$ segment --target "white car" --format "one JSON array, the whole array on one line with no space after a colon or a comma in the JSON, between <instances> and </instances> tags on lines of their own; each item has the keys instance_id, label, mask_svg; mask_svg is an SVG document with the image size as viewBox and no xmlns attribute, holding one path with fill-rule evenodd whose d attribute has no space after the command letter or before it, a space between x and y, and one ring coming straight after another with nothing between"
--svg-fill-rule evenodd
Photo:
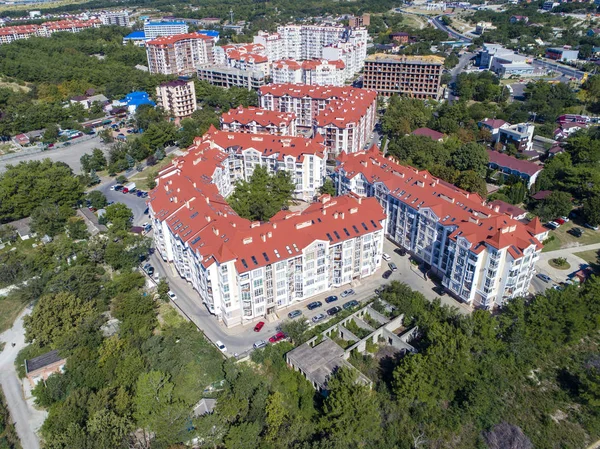
<instances>
[{"instance_id":1,"label":"white car","mask_svg":"<svg viewBox=\"0 0 600 449\"><path fill-rule=\"evenodd\" d=\"M382 259L385 261L389 261L391 260L391 256L389 254L385 253L382 254Z\"/></svg>"},{"instance_id":2,"label":"white car","mask_svg":"<svg viewBox=\"0 0 600 449\"><path fill-rule=\"evenodd\" d=\"M170 291L168 291L168 295L171 300L176 300L177 298L176 294L174 292Z\"/></svg>"},{"instance_id":3,"label":"white car","mask_svg":"<svg viewBox=\"0 0 600 449\"><path fill-rule=\"evenodd\" d=\"M217 340L215 343L215 344L220 351L224 353L227 352L227 348L226 347L221 341Z\"/></svg>"},{"instance_id":4,"label":"white car","mask_svg":"<svg viewBox=\"0 0 600 449\"><path fill-rule=\"evenodd\" d=\"M153 277L156 282L159 282L160 280L160 276L158 272L155 272L154 276Z\"/></svg>"}]
</instances>

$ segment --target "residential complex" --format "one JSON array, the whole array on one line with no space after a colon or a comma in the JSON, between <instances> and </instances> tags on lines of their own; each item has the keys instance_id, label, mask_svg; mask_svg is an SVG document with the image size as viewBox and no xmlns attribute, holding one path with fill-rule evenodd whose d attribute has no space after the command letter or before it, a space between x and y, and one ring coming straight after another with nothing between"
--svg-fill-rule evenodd
<instances>
[{"instance_id":1,"label":"residential complex","mask_svg":"<svg viewBox=\"0 0 600 449\"><path fill-rule=\"evenodd\" d=\"M56 32L67 32L76 33L86 29L99 27L101 24L100 20L94 19L89 20L62 20L42 23L41 25L25 25L9 26L0 28L0 44L4 44L23 39L27 39L31 37L49 37Z\"/></svg>"},{"instance_id":2,"label":"residential complex","mask_svg":"<svg viewBox=\"0 0 600 449\"><path fill-rule=\"evenodd\" d=\"M266 75L261 71L244 70L213 64L205 64L198 67L197 72L197 79L205 81L213 85L226 88L235 87L243 87L249 90L256 90L266 84Z\"/></svg>"},{"instance_id":3,"label":"residential complex","mask_svg":"<svg viewBox=\"0 0 600 449\"><path fill-rule=\"evenodd\" d=\"M175 118L177 122L183 118L191 116L193 112L197 109L197 104L195 86L193 81L176 80L161 84L156 88L157 98L157 104L163 108L169 115Z\"/></svg>"},{"instance_id":4,"label":"residential complex","mask_svg":"<svg viewBox=\"0 0 600 449\"><path fill-rule=\"evenodd\" d=\"M290 83L295 84L343 86L345 79L345 64L342 60L330 61L322 59L317 59L298 62L292 59L284 59L282 60L274 61L271 68L271 75L273 83L278 84Z\"/></svg>"},{"instance_id":5,"label":"residential complex","mask_svg":"<svg viewBox=\"0 0 600 449\"><path fill-rule=\"evenodd\" d=\"M157 38L146 43L146 49L149 69L151 73L155 73L169 75L189 75L195 73L199 64L209 64L213 62L213 40L209 37L205 35L193 33Z\"/></svg>"},{"instance_id":6,"label":"residential complex","mask_svg":"<svg viewBox=\"0 0 600 449\"><path fill-rule=\"evenodd\" d=\"M440 83L443 67L444 59L436 56L404 56L385 54L374 54L366 58L365 65L363 87L370 89L375 89L380 95L389 96L396 94L406 95L417 99L438 99L440 92Z\"/></svg>"},{"instance_id":7,"label":"residential complex","mask_svg":"<svg viewBox=\"0 0 600 449\"><path fill-rule=\"evenodd\" d=\"M254 43L263 45L267 56L270 61L285 59L293 59L298 61L316 59L325 59L333 61L342 60L345 65L345 78L349 79L362 69L366 55L368 34L366 28L348 28L340 26L300 25L284 25L278 27L277 32L271 34L261 31L254 38Z\"/></svg>"},{"instance_id":8,"label":"residential complex","mask_svg":"<svg viewBox=\"0 0 600 449\"><path fill-rule=\"evenodd\" d=\"M260 106L265 109L281 112L290 112L296 115L298 128L312 128L314 133L323 136L325 144L330 154L336 155L342 152L350 153L362 150L367 143L374 128L376 120L376 93L371 90L348 87L332 87L286 84L262 86L259 90Z\"/></svg>"},{"instance_id":9,"label":"residential complex","mask_svg":"<svg viewBox=\"0 0 600 449\"><path fill-rule=\"evenodd\" d=\"M296 136L296 114L288 112L277 112L253 107L245 108L241 106L221 115L220 122L222 131L243 132L253 134L265 133L282 136Z\"/></svg>"},{"instance_id":10,"label":"residential complex","mask_svg":"<svg viewBox=\"0 0 600 449\"><path fill-rule=\"evenodd\" d=\"M106 11L100 15L100 19L103 25L113 25L125 27L130 27L131 25L130 21L129 12L125 10L120 11Z\"/></svg>"},{"instance_id":11,"label":"residential complex","mask_svg":"<svg viewBox=\"0 0 600 449\"><path fill-rule=\"evenodd\" d=\"M376 200L347 195L334 198L325 195L302 212L281 211L268 222L252 222L237 216L224 199L232 190L233 181L244 176L244 171L265 161L273 170L284 169L296 174L322 167L322 172L313 171L313 182L325 173L324 157L326 152L318 142L305 139L213 131L198 139L184 156L175 159L172 165L158 173L157 188L150 192L149 211L153 226L156 248L164 259L173 263L180 275L192 284L204 304L228 327L242 324L259 317L274 313L323 292L373 274L381 263L386 216Z\"/></svg>"},{"instance_id":12,"label":"residential complex","mask_svg":"<svg viewBox=\"0 0 600 449\"><path fill-rule=\"evenodd\" d=\"M148 21L144 23L144 35L146 40L151 40L160 37L164 37L183 34L188 34L188 23L181 21L176 21L166 22L160 21L158 22Z\"/></svg>"},{"instance_id":13,"label":"residential complex","mask_svg":"<svg viewBox=\"0 0 600 449\"><path fill-rule=\"evenodd\" d=\"M340 194L351 192L363 197L376 197L388 216L386 231L388 238L407 250L430 269L429 274L440 277L445 288L462 301L479 307L490 308L504 304L508 299L527 294L530 282L535 272L534 267L542 248L542 243L548 232L537 219L525 224L515 220L489 205L477 194L465 192L431 175L426 171L398 164L383 157L374 146L370 151L351 154L342 153L338 158L337 177L337 187Z\"/></svg>"},{"instance_id":14,"label":"residential complex","mask_svg":"<svg viewBox=\"0 0 600 449\"><path fill-rule=\"evenodd\" d=\"M488 150L489 162L489 168L496 169L509 176L515 176L524 180L528 189L532 187L543 168L543 166L521 159L516 158L507 154L496 151Z\"/></svg>"}]
</instances>

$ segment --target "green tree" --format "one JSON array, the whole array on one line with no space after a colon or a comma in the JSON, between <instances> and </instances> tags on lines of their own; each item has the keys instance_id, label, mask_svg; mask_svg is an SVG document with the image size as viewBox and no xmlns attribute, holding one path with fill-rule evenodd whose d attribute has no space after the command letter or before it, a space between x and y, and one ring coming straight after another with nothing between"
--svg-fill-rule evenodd
<instances>
[{"instance_id":1,"label":"green tree","mask_svg":"<svg viewBox=\"0 0 600 449\"><path fill-rule=\"evenodd\" d=\"M164 110L160 108L156 108L150 105L146 104L140 106L136 109L135 118L135 123L137 128L144 131L144 132L148 130L152 124L155 124L165 122L166 118L166 115Z\"/></svg>"},{"instance_id":2,"label":"green tree","mask_svg":"<svg viewBox=\"0 0 600 449\"><path fill-rule=\"evenodd\" d=\"M173 142L176 138L176 129L174 124L170 122L161 122L159 123L151 123L147 130L142 135L140 139L142 144L151 149L160 148L164 148L168 142Z\"/></svg>"},{"instance_id":3,"label":"green tree","mask_svg":"<svg viewBox=\"0 0 600 449\"><path fill-rule=\"evenodd\" d=\"M51 124L47 125L43 135L42 140L45 143L52 143L57 141L59 137L59 127L55 124Z\"/></svg>"},{"instance_id":4,"label":"green tree","mask_svg":"<svg viewBox=\"0 0 600 449\"><path fill-rule=\"evenodd\" d=\"M486 197L487 193L487 188L485 180L477 172L470 170L469 171L461 172L456 181L456 186L469 192L477 193L484 198Z\"/></svg>"},{"instance_id":5,"label":"green tree","mask_svg":"<svg viewBox=\"0 0 600 449\"><path fill-rule=\"evenodd\" d=\"M125 204L121 203L116 203L106 207L106 218L112 225L111 230L118 231L129 231L133 218L133 214L131 210Z\"/></svg>"},{"instance_id":6,"label":"green tree","mask_svg":"<svg viewBox=\"0 0 600 449\"><path fill-rule=\"evenodd\" d=\"M568 215L572 208L572 198L570 194L566 192L554 191L552 193L538 204L535 209L535 213L543 220L548 220Z\"/></svg>"},{"instance_id":7,"label":"green tree","mask_svg":"<svg viewBox=\"0 0 600 449\"><path fill-rule=\"evenodd\" d=\"M303 320L291 320L285 321L281 324L281 329L291 340L295 344L299 344L302 340L304 335L308 329L308 324Z\"/></svg>"},{"instance_id":8,"label":"green tree","mask_svg":"<svg viewBox=\"0 0 600 449\"><path fill-rule=\"evenodd\" d=\"M393 95L390 100L389 104L382 119L382 130L391 137L400 137L405 135L418 128L425 126L432 117L432 109L427 106L423 101L416 99Z\"/></svg>"},{"instance_id":9,"label":"green tree","mask_svg":"<svg viewBox=\"0 0 600 449\"><path fill-rule=\"evenodd\" d=\"M95 190L91 190L87 195L87 200L89 200L92 207L99 209L105 208L108 204L106 197L101 191Z\"/></svg>"},{"instance_id":10,"label":"green tree","mask_svg":"<svg viewBox=\"0 0 600 449\"><path fill-rule=\"evenodd\" d=\"M367 446L369 441L373 441L376 437L381 426L379 408L376 396L370 392L369 387L357 383L357 371L341 367L328 383L329 394L323 405L323 412L321 424L324 430L332 440L347 447Z\"/></svg>"},{"instance_id":11,"label":"green tree","mask_svg":"<svg viewBox=\"0 0 600 449\"><path fill-rule=\"evenodd\" d=\"M474 142L470 142L463 145L453 152L451 156L451 162L454 168L462 172L472 170L481 176L485 176L489 160L488 154L486 148L483 146Z\"/></svg>"},{"instance_id":12,"label":"green tree","mask_svg":"<svg viewBox=\"0 0 600 449\"><path fill-rule=\"evenodd\" d=\"M323 183L323 185L319 188L319 192L321 195L326 194L333 196L331 197L336 196L336 190L335 185L331 178L327 178Z\"/></svg>"},{"instance_id":13,"label":"green tree","mask_svg":"<svg viewBox=\"0 0 600 449\"><path fill-rule=\"evenodd\" d=\"M70 293L62 292L54 295L47 295L40 298L36 305L32 314L24 318L25 335L26 341L30 342L34 341L39 346L43 347L47 346L54 347L61 341L71 336L78 326L88 319L94 316L95 312L92 302L85 302Z\"/></svg>"},{"instance_id":14,"label":"green tree","mask_svg":"<svg viewBox=\"0 0 600 449\"><path fill-rule=\"evenodd\" d=\"M169 285L165 278L161 278L157 286L157 292L161 300L168 303L170 299L168 295L169 289L170 291Z\"/></svg>"},{"instance_id":15,"label":"green tree","mask_svg":"<svg viewBox=\"0 0 600 449\"><path fill-rule=\"evenodd\" d=\"M592 226L596 226L600 224L600 195L596 195L586 200L583 205L582 214L584 221Z\"/></svg>"},{"instance_id":16,"label":"green tree","mask_svg":"<svg viewBox=\"0 0 600 449\"><path fill-rule=\"evenodd\" d=\"M267 429L265 439L269 442L275 442L283 425L287 418L287 410L285 406L283 395L280 392L276 391L271 394L267 400L266 411L266 420L265 418Z\"/></svg>"},{"instance_id":17,"label":"green tree","mask_svg":"<svg viewBox=\"0 0 600 449\"><path fill-rule=\"evenodd\" d=\"M89 235L86 224L85 224L84 220L80 218L73 217L68 220L66 227L69 237L75 240L86 239Z\"/></svg>"},{"instance_id":18,"label":"green tree","mask_svg":"<svg viewBox=\"0 0 600 449\"><path fill-rule=\"evenodd\" d=\"M68 218L73 215L74 211L70 207L64 206L58 206L54 204L43 204L32 211L31 216L31 229L40 236L49 235L47 236L54 237L63 232L67 223Z\"/></svg>"}]
</instances>

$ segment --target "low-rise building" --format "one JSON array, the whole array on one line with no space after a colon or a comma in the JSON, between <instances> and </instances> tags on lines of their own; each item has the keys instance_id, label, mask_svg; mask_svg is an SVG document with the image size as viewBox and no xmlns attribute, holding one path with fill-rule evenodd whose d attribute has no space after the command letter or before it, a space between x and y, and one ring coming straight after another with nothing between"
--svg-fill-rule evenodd
<instances>
[{"instance_id":1,"label":"low-rise building","mask_svg":"<svg viewBox=\"0 0 600 449\"><path fill-rule=\"evenodd\" d=\"M246 108L239 106L238 108L229 110L227 113L222 114L220 120L221 127L222 131L242 132L253 134L265 133L282 136L296 136L296 114L287 112L279 112L253 107Z\"/></svg>"},{"instance_id":2,"label":"low-rise building","mask_svg":"<svg viewBox=\"0 0 600 449\"><path fill-rule=\"evenodd\" d=\"M274 169L290 170L295 174L322 161L323 147L319 151L317 142L299 145L301 138L279 138L279 155L274 150L274 136L219 132L213 130L195 142L184 156L174 159L173 164L158 173L157 187L149 193L149 215L153 226L156 249L198 293L201 302L229 328L284 309L321 293L373 274L381 264L386 216L375 200L348 195L332 198L326 194L302 212L281 211L267 222L252 222L237 216L224 199L232 190L232 180L245 169L243 160L253 167L265 161ZM305 178L310 183L308 171ZM309 187L296 184L301 189ZM318 180L315 171L313 181Z\"/></svg>"},{"instance_id":3,"label":"low-rise building","mask_svg":"<svg viewBox=\"0 0 600 449\"><path fill-rule=\"evenodd\" d=\"M160 84L156 89L157 97L157 104L163 108L169 115L175 118L177 122L182 119L191 116L197 109L197 104L195 86L192 80L175 80Z\"/></svg>"},{"instance_id":4,"label":"low-rise building","mask_svg":"<svg viewBox=\"0 0 600 449\"><path fill-rule=\"evenodd\" d=\"M395 94L408 96L420 99L438 99L440 94L440 83L444 59L437 56L414 56L382 54L375 54L367 57L364 70L363 86L368 89L374 89L382 96L390 96Z\"/></svg>"},{"instance_id":5,"label":"low-rise building","mask_svg":"<svg viewBox=\"0 0 600 449\"><path fill-rule=\"evenodd\" d=\"M418 128L411 132L412 135L419 136L423 136L428 137L435 141L442 142L446 137L446 135L437 131L425 127L423 128Z\"/></svg>"},{"instance_id":6,"label":"low-rise building","mask_svg":"<svg viewBox=\"0 0 600 449\"><path fill-rule=\"evenodd\" d=\"M515 147L517 151L521 152L526 151L531 151L532 149L533 135L535 128L532 124L526 123L514 124L516 125L501 126L499 129L494 142L501 144L505 148L510 145Z\"/></svg>"},{"instance_id":7,"label":"low-rise building","mask_svg":"<svg viewBox=\"0 0 600 449\"><path fill-rule=\"evenodd\" d=\"M353 192L361 197L375 197L385 210L388 217L386 232L388 238L411 253L419 261L430 267L430 273L440 277L445 288L460 300L478 307L491 308L501 305L512 298L527 294L530 282L535 272L535 265L542 248L541 240L548 232L537 220L525 225L496 210L477 194L469 193L436 178L426 171L398 164L383 157L376 146L366 152L339 155L338 160L336 185L339 193Z\"/></svg>"},{"instance_id":8,"label":"low-rise building","mask_svg":"<svg viewBox=\"0 0 600 449\"><path fill-rule=\"evenodd\" d=\"M213 85L226 88L235 87L243 87L249 90L257 90L266 84L266 75L261 71L256 71L244 70L212 64L204 64L197 67L197 76L199 80L206 81Z\"/></svg>"},{"instance_id":9,"label":"low-rise building","mask_svg":"<svg viewBox=\"0 0 600 449\"><path fill-rule=\"evenodd\" d=\"M53 350L34 358L25 360L25 368L26 376L32 388L36 386L41 381L45 382L51 374L62 373L67 360L60 356L57 350Z\"/></svg>"},{"instance_id":10,"label":"low-rise building","mask_svg":"<svg viewBox=\"0 0 600 449\"><path fill-rule=\"evenodd\" d=\"M503 45L485 43L482 50L479 55L479 64L480 68L490 69L500 77L508 77L513 75L522 76L530 76L534 74L535 68L531 63L532 59L531 57L518 54L513 51L502 46Z\"/></svg>"},{"instance_id":11,"label":"low-rise building","mask_svg":"<svg viewBox=\"0 0 600 449\"><path fill-rule=\"evenodd\" d=\"M366 27L370 26L370 14L368 13L363 13L362 16L358 16L350 17L349 20L349 26L354 28L357 27Z\"/></svg>"},{"instance_id":12,"label":"low-rise building","mask_svg":"<svg viewBox=\"0 0 600 449\"><path fill-rule=\"evenodd\" d=\"M488 150L489 162L489 168L496 169L509 176L514 175L526 181L527 188L530 188L535 182L543 167L532 162L516 158L506 154L496 151Z\"/></svg>"},{"instance_id":13,"label":"low-rise building","mask_svg":"<svg viewBox=\"0 0 600 449\"><path fill-rule=\"evenodd\" d=\"M411 36L407 33L403 32L395 32L397 33L392 33L390 34L390 38L395 42L402 43L400 44L405 44L409 43L410 37Z\"/></svg>"},{"instance_id":14,"label":"low-rise building","mask_svg":"<svg viewBox=\"0 0 600 449\"><path fill-rule=\"evenodd\" d=\"M500 129L506 128L510 126L510 124L500 119L490 119L486 118L478 123L479 128L487 130L490 134L494 142L496 142Z\"/></svg>"},{"instance_id":15,"label":"low-rise building","mask_svg":"<svg viewBox=\"0 0 600 449\"><path fill-rule=\"evenodd\" d=\"M576 61L578 58L579 51L568 48L559 48L553 47L555 48L547 48L545 52L545 57L554 60L565 62L569 62Z\"/></svg>"}]
</instances>

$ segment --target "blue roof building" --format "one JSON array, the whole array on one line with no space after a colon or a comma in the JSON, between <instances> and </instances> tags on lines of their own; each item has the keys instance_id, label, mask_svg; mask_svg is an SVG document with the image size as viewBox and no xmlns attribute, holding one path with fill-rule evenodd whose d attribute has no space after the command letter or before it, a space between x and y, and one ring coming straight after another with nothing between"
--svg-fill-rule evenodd
<instances>
[{"instance_id":1,"label":"blue roof building","mask_svg":"<svg viewBox=\"0 0 600 449\"><path fill-rule=\"evenodd\" d=\"M200 30L196 33L211 37L216 42L219 40L220 34L218 31L212 30Z\"/></svg>"},{"instance_id":2,"label":"blue roof building","mask_svg":"<svg viewBox=\"0 0 600 449\"><path fill-rule=\"evenodd\" d=\"M120 103L128 108L129 113L134 113L139 106L148 104L155 108L156 103L150 99L148 92L139 91L135 91L128 94L122 99L118 102Z\"/></svg>"},{"instance_id":3,"label":"blue roof building","mask_svg":"<svg viewBox=\"0 0 600 449\"><path fill-rule=\"evenodd\" d=\"M143 31L135 31L123 37L123 45L127 45L130 42L137 46L143 47L145 44L146 39L145 32Z\"/></svg>"}]
</instances>

